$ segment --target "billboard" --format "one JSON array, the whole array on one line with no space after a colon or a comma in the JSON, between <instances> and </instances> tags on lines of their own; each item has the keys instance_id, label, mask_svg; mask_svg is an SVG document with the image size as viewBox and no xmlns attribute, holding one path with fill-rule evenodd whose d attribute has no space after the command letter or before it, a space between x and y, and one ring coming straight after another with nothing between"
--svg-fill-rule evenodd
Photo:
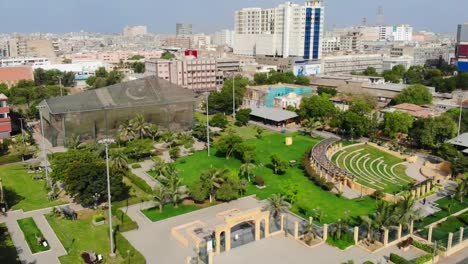
<instances>
[{"instance_id":1,"label":"billboard","mask_svg":"<svg viewBox=\"0 0 468 264\"><path fill-rule=\"evenodd\" d=\"M295 76L305 76L316 75L321 73L321 65L319 64L307 64L303 65L297 65L293 66L293 72Z\"/></svg>"}]
</instances>

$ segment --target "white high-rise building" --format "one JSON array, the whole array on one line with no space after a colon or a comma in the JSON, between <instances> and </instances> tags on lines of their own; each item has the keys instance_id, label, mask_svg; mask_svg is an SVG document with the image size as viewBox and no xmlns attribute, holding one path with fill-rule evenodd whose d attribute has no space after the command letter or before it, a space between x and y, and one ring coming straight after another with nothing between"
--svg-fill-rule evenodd
<instances>
[{"instance_id":1,"label":"white high-rise building","mask_svg":"<svg viewBox=\"0 0 468 264\"><path fill-rule=\"evenodd\" d=\"M304 59L317 60L321 58L323 29L324 21L324 9L321 0L311 0L302 5L294 4L289 1L274 8L265 9L259 8L245 8L235 12L234 53L248 56L265 55L270 56L293 57L303 57Z\"/></svg>"},{"instance_id":2,"label":"white high-rise building","mask_svg":"<svg viewBox=\"0 0 468 264\"><path fill-rule=\"evenodd\" d=\"M214 44L219 45L226 45L230 47L233 47L234 39L234 31L227 29L225 29L214 33L213 42Z\"/></svg>"},{"instance_id":3,"label":"white high-rise building","mask_svg":"<svg viewBox=\"0 0 468 264\"><path fill-rule=\"evenodd\" d=\"M411 42L412 40L413 28L409 25L399 25L397 26L379 26L379 40L384 41L394 41Z\"/></svg>"}]
</instances>

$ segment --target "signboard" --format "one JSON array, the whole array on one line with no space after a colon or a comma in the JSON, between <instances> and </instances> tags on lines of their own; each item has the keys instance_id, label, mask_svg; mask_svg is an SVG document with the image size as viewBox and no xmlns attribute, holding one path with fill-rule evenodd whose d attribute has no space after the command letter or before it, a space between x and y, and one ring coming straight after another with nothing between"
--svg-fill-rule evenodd
<instances>
[{"instance_id":1,"label":"signboard","mask_svg":"<svg viewBox=\"0 0 468 264\"><path fill-rule=\"evenodd\" d=\"M293 68L293 72L295 76L307 76L320 74L321 70L321 65L317 64L307 64L303 65L295 65Z\"/></svg>"}]
</instances>

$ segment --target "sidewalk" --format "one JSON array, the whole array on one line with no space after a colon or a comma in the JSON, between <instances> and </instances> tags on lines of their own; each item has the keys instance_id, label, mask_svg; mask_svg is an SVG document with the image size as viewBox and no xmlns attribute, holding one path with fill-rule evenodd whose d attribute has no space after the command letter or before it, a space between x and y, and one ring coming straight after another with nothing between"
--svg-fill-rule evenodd
<instances>
[{"instance_id":1,"label":"sidewalk","mask_svg":"<svg viewBox=\"0 0 468 264\"><path fill-rule=\"evenodd\" d=\"M150 176L145 172L149 171L152 168L153 164L153 160L146 160L137 164L141 164L141 168L134 169L131 165L128 166L132 173L134 174L145 181L150 187L154 189L155 187L160 186L160 184L157 180Z\"/></svg>"}]
</instances>

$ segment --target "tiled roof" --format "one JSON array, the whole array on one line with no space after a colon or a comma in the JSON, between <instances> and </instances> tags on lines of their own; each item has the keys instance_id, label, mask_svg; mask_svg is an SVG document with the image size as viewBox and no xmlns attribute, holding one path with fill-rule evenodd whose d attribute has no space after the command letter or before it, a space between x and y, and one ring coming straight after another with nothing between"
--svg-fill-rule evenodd
<instances>
[{"instance_id":1,"label":"tiled roof","mask_svg":"<svg viewBox=\"0 0 468 264\"><path fill-rule=\"evenodd\" d=\"M420 106L414 104L405 103L401 104L393 106L393 108L401 110L412 111L414 112L424 110L424 108Z\"/></svg>"},{"instance_id":2,"label":"tiled roof","mask_svg":"<svg viewBox=\"0 0 468 264\"><path fill-rule=\"evenodd\" d=\"M34 77L32 67L28 66L21 66L19 67L0 67L0 83L10 81L29 80L33 80Z\"/></svg>"}]
</instances>

